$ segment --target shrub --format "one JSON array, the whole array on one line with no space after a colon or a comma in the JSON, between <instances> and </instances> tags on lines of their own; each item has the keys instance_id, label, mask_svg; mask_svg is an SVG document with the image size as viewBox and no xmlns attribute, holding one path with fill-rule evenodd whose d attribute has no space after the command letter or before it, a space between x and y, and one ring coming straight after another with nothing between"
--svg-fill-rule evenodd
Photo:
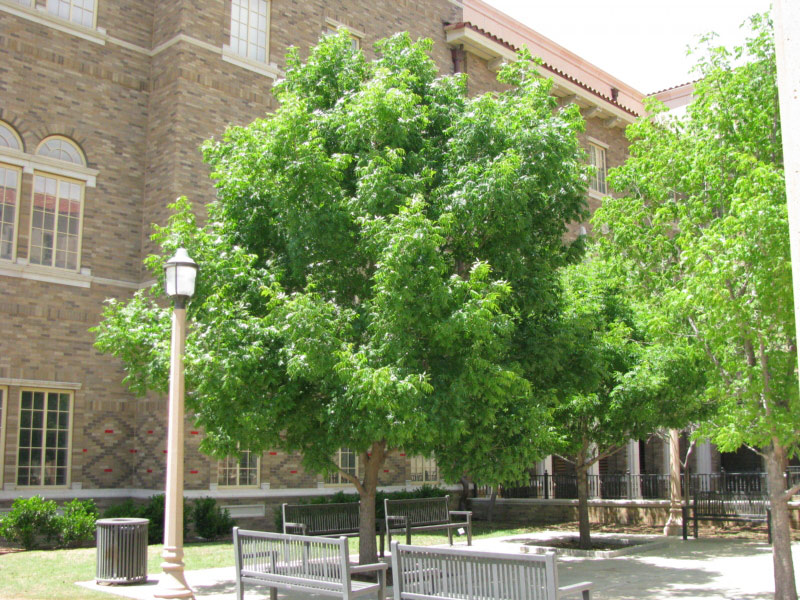
<instances>
[{"instance_id":1,"label":"shrub","mask_svg":"<svg viewBox=\"0 0 800 600\"><path fill-rule=\"evenodd\" d=\"M103 514L103 518L123 518L140 517L141 510L141 506L134 503L132 499L128 499L123 502L118 504L112 505L105 510Z\"/></svg>"},{"instance_id":2,"label":"shrub","mask_svg":"<svg viewBox=\"0 0 800 600\"><path fill-rule=\"evenodd\" d=\"M218 506L216 500L212 498L202 498L195 501L192 506L190 517L194 525L195 533L199 536L208 539L212 539L224 535L229 535L235 523L231 517L229 511Z\"/></svg>"},{"instance_id":3,"label":"shrub","mask_svg":"<svg viewBox=\"0 0 800 600\"><path fill-rule=\"evenodd\" d=\"M34 496L27 499L18 497L14 502L11 510L0 522L0 536L13 543L18 543L28 550L35 549L42 546L45 540L49 546L58 539L59 527L56 503L51 500L45 500L40 496Z\"/></svg>"},{"instance_id":4,"label":"shrub","mask_svg":"<svg viewBox=\"0 0 800 600\"><path fill-rule=\"evenodd\" d=\"M89 499L83 501L76 499L63 505L63 516L56 517L59 533L59 545L63 547L71 547L91 542L94 538L96 527L96 522L99 512L94 501Z\"/></svg>"},{"instance_id":5,"label":"shrub","mask_svg":"<svg viewBox=\"0 0 800 600\"><path fill-rule=\"evenodd\" d=\"M149 498L147 504L139 505L129 499L119 504L109 507L104 513L104 518L115 518L128 517L149 519L148 530L148 544L159 544L163 542L164 536L165 504L165 494L159 494ZM185 531L188 519L186 507L184 500L183 521L184 531Z\"/></svg>"}]
</instances>

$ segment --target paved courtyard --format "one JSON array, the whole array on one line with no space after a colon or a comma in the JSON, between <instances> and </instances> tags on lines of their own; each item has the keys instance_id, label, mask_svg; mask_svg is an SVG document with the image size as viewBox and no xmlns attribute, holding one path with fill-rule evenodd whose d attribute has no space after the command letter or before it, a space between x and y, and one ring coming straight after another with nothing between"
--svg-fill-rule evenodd
<instances>
[{"instance_id":1,"label":"paved courtyard","mask_svg":"<svg viewBox=\"0 0 800 600\"><path fill-rule=\"evenodd\" d=\"M594 582L594 599L599 600L647 600L680 599L768 600L772 598L772 559L770 546L764 541L737 539L703 538L696 540L670 539L667 545L643 553L605 559L560 557L558 570L561 586L588 580ZM234 570L228 567L186 572L187 580L194 590L197 599L231 600L235 599ZM99 586L91 581L79 585L129 598L151 598L159 575L150 575L147 584L134 586ZM474 548L513 553L519 552L521 543L511 543L499 538L490 540L477 540ZM244 596L249 599L268 597L268 589L251 587ZM800 542L794 542L793 549L797 577L800 582ZM312 600L315 596L299 594L286 595L280 592L280 599ZM516 541L524 536L512 536Z\"/></svg>"}]
</instances>

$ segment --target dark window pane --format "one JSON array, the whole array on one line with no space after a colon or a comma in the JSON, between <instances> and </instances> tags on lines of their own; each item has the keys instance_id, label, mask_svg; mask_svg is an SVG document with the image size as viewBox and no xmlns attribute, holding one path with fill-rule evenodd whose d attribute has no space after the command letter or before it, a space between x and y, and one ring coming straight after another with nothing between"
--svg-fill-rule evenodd
<instances>
[{"instance_id":1,"label":"dark window pane","mask_svg":"<svg viewBox=\"0 0 800 600\"><path fill-rule=\"evenodd\" d=\"M37 410L42 410L44 407L44 400L45 396L44 392L34 392L33 397L33 408Z\"/></svg>"},{"instance_id":2,"label":"dark window pane","mask_svg":"<svg viewBox=\"0 0 800 600\"><path fill-rule=\"evenodd\" d=\"M21 395L21 409L30 409L32 406L33 395L32 392L23 391Z\"/></svg>"},{"instance_id":3,"label":"dark window pane","mask_svg":"<svg viewBox=\"0 0 800 600\"><path fill-rule=\"evenodd\" d=\"M34 429L31 433L31 446L35 448L41 448L42 444L42 433L43 433L41 429Z\"/></svg>"},{"instance_id":4,"label":"dark window pane","mask_svg":"<svg viewBox=\"0 0 800 600\"><path fill-rule=\"evenodd\" d=\"M59 401L59 410L63 412L69 412L69 402L70 398L69 394L61 394Z\"/></svg>"}]
</instances>

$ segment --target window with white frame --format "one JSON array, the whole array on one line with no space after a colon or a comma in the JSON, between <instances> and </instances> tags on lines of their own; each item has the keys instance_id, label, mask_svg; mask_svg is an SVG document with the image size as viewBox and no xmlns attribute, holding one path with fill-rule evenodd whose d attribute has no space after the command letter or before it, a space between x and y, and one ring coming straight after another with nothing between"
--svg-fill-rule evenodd
<instances>
[{"instance_id":1,"label":"window with white frame","mask_svg":"<svg viewBox=\"0 0 800 600\"><path fill-rule=\"evenodd\" d=\"M240 56L254 61L266 63L268 59L268 39L270 15L269 16L270 4L269 0L231 0L231 23L230 46L231 50Z\"/></svg>"},{"instance_id":2,"label":"window with white frame","mask_svg":"<svg viewBox=\"0 0 800 600\"><path fill-rule=\"evenodd\" d=\"M7 412L7 404L8 388L0 385L0 449L5 448L5 424ZM4 472L4 462L5 452L0 450L0 489L2 489Z\"/></svg>"},{"instance_id":3,"label":"window with white frame","mask_svg":"<svg viewBox=\"0 0 800 600\"><path fill-rule=\"evenodd\" d=\"M230 456L218 463L218 467L217 482L220 487L259 487L260 458L255 454L246 450L239 452L239 456Z\"/></svg>"},{"instance_id":4,"label":"window with white frame","mask_svg":"<svg viewBox=\"0 0 800 600\"><path fill-rule=\"evenodd\" d=\"M22 389L20 395L19 428L17 462L17 486L64 486L68 484L70 447L71 443L70 428L72 413L72 393L64 391Z\"/></svg>"},{"instance_id":5,"label":"window with white frame","mask_svg":"<svg viewBox=\"0 0 800 600\"><path fill-rule=\"evenodd\" d=\"M410 481L425 483L439 482L439 476L438 467L434 458L427 458L420 456L411 457Z\"/></svg>"},{"instance_id":6,"label":"window with white frame","mask_svg":"<svg viewBox=\"0 0 800 600\"><path fill-rule=\"evenodd\" d=\"M590 190L603 194L607 194L606 173L607 175L606 150L604 147L594 143L589 143L589 159L590 163L594 168L594 172L591 176L590 183Z\"/></svg>"},{"instance_id":7,"label":"window with white frame","mask_svg":"<svg viewBox=\"0 0 800 600\"><path fill-rule=\"evenodd\" d=\"M342 470L333 472L328 476L326 483L333 485L347 485L352 483L344 475L342 471L353 476L357 476L358 466L358 458L356 452L351 449L346 447L341 447L337 452L333 459L334 463Z\"/></svg>"},{"instance_id":8,"label":"window with white frame","mask_svg":"<svg viewBox=\"0 0 800 600\"><path fill-rule=\"evenodd\" d=\"M19 213L19 196L21 177L21 171L19 167L0 162L0 259L9 260L15 259L16 231ZM19 137L13 129L4 123L0 121L0 147L18 151L22 151L22 145Z\"/></svg>"},{"instance_id":9,"label":"window with white frame","mask_svg":"<svg viewBox=\"0 0 800 600\"><path fill-rule=\"evenodd\" d=\"M347 29L351 40L351 45L354 50L359 50L361 43L361 37L344 26L330 21L326 25L324 35L329 35L336 34L343 28Z\"/></svg>"},{"instance_id":10,"label":"window with white frame","mask_svg":"<svg viewBox=\"0 0 800 600\"><path fill-rule=\"evenodd\" d=\"M19 196L21 173L19 168L0 163L0 259L10 260L14 258L16 242L16 230L18 218Z\"/></svg>"},{"instance_id":11,"label":"window with white frame","mask_svg":"<svg viewBox=\"0 0 800 600\"><path fill-rule=\"evenodd\" d=\"M79 269L80 261L80 248L84 193L84 182L55 174L36 173L34 179L28 259L31 264L53 267L75 271ZM38 155L78 165L85 166L85 160L78 147L65 138L55 137L44 140L37 151Z\"/></svg>"},{"instance_id":12,"label":"window with white frame","mask_svg":"<svg viewBox=\"0 0 800 600\"><path fill-rule=\"evenodd\" d=\"M47 11L52 14L58 17L89 28L94 28L95 24L96 0L47 0Z\"/></svg>"}]
</instances>

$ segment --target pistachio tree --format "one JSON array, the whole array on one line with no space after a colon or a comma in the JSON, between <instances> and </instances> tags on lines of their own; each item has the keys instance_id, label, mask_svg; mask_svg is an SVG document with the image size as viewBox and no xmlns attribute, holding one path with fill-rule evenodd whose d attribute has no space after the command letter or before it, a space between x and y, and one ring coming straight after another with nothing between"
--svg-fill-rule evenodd
<instances>
[{"instance_id":1,"label":"pistachio tree","mask_svg":"<svg viewBox=\"0 0 800 600\"><path fill-rule=\"evenodd\" d=\"M561 370L558 375L556 400L553 411L553 424L557 435L555 450L574 464L577 478L578 497L579 543L581 548L591 548L588 498L589 494L588 470L592 465L624 448L630 439L643 439L659 428L681 428L702 417L709 407L699 393L704 387L704 360L692 346L679 340L672 340L667 344L654 342L648 334L647 324L634 297L628 292L624 278L614 273L614 267L591 252L583 262L564 268L562 274L564 294L560 333L554 348L560 358Z\"/></svg>"},{"instance_id":2,"label":"pistachio tree","mask_svg":"<svg viewBox=\"0 0 800 600\"><path fill-rule=\"evenodd\" d=\"M360 473L340 472L361 496L360 561L375 559L374 500L382 465L391 452L452 457L460 450L484 454L488 465L479 475L489 477L516 475L535 459L547 434L548 411L537 392L543 366L535 362L547 343L549 317L559 295L556 271L578 254L564 239L566 223L584 218L585 168L576 135L583 125L576 107L558 108L549 93L551 82L540 77L527 56L500 72L508 91L468 98L464 76L439 76L429 53L431 41L414 42L404 33L377 43L375 60L367 61L343 33L323 39L302 62L296 50L288 54L286 76L273 90L280 105L276 112L245 127L230 127L220 141L208 141L203 150L218 192L204 224L196 223L188 202L180 201L169 224L154 234L166 257L182 244L199 264L198 290L187 311L191 324L186 346L187 405L206 434L201 448L216 455L278 448L302 454L305 468L325 475L339 469L332 458L342 446L359 453ZM128 370L127 380L134 391L163 390L167 382L168 314L158 302L159 286L124 302L110 302L97 331L97 347L120 357ZM147 263L157 277L164 257L151 256ZM451 474L473 470L477 461L446 471Z\"/></svg>"},{"instance_id":3,"label":"pistachio tree","mask_svg":"<svg viewBox=\"0 0 800 600\"><path fill-rule=\"evenodd\" d=\"M684 339L705 353L709 366L706 396L718 403L719 410L701 425L697 435L708 437L723 451L731 451L745 444L764 456L772 511L775 599L797 599L790 547L789 499L798 489L787 489L784 473L789 459L800 451L800 414L788 226L772 25L766 15L751 18L751 35L743 46L731 49L715 46L711 36L697 68L702 79L695 84L694 100L682 117L669 116L654 103L648 107L652 115L629 127L630 159L608 176L611 184L625 196L607 200L595 217L597 224L606 224L610 231L603 241L605 254L629 277L630 291L649 303L652 327L664 340Z\"/></svg>"}]
</instances>

